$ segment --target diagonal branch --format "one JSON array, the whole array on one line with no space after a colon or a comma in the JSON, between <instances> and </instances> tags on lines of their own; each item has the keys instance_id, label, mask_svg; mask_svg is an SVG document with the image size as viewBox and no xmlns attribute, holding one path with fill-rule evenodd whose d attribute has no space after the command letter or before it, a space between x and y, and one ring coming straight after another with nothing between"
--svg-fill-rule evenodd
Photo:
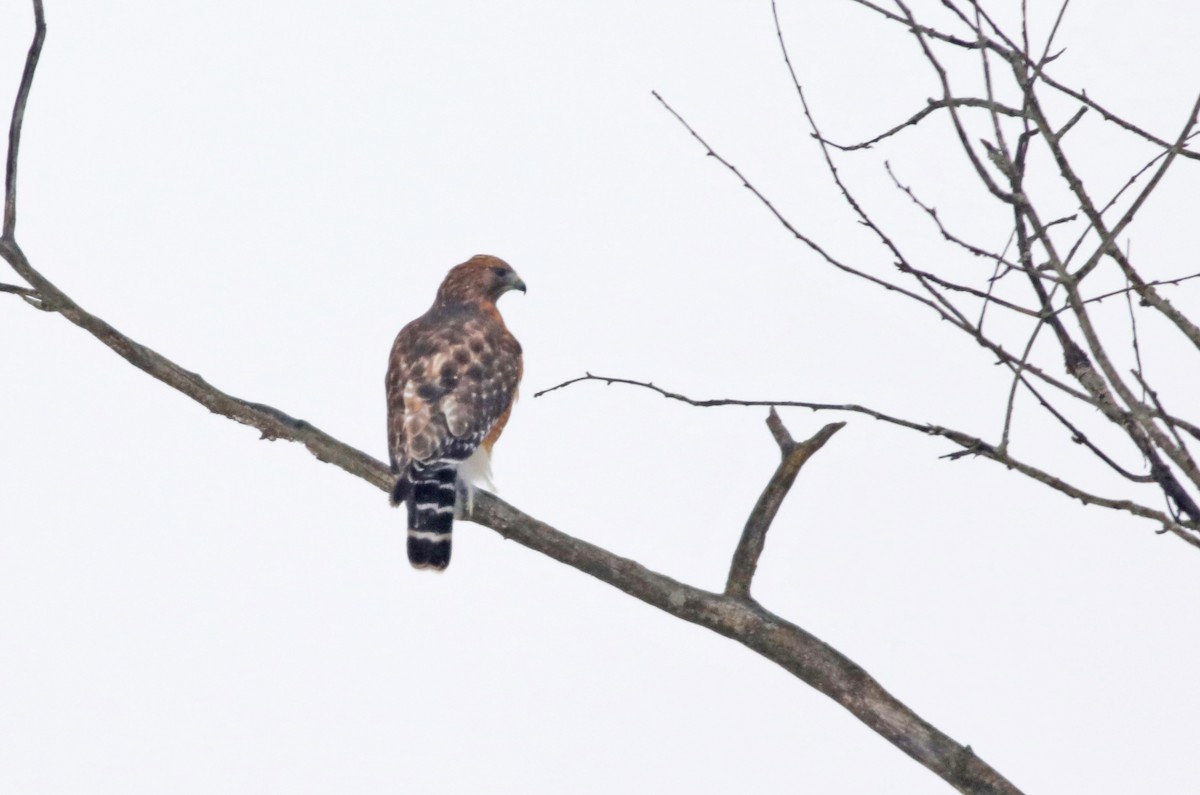
<instances>
[{"instance_id":1,"label":"diagonal branch","mask_svg":"<svg viewBox=\"0 0 1200 795\"><path fill-rule=\"evenodd\" d=\"M34 290L16 285L0 283L0 293L9 293L28 298L36 298L37 294Z\"/></svg>"},{"instance_id":2,"label":"diagonal branch","mask_svg":"<svg viewBox=\"0 0 1200 795\"><path fill-rule=\"evenodd\" d=\"M802 467L846 422L829 423L803 443L795 443L772 406L767 423L781 449L782 459L748 518L733 557L725 589L726 596L749 599L751 585L769 528Z\"/></svg>"},{"instance_id":3,"label":"diagonal branch","mask_svg":"<svg viewBox=\"0 0 1200 795\"><path fill-rule=\"evenodd\" d=\"M211 411L259 430L263 439L283 439L301 443L320 460L332 463L382 488L390 488L391 479L386 472L377 472L374 459L346 445L303 420L294 418L277 409L237 398L214 387L198 374L185 369L153 350L131 339L101 319L83 309L31 266L20 247L13 241L0 239L0 255L38 291L44 309L56 312L91 334L131 364L203 405Z\"/></svg>"},{"instance_id":4,"label":"diagonal branch","mask_svg":"<svg viewBox=\"0 0 1200 795\"><path fill-rule=\"evenodd\" d=\"M971 751L934 727L885 690L858 665L816 637L748 600L705 591L676 581L608 551L572 537L518 511L492 495L482 491L477 494L468 518L547 556L578 569L672 615L729 637L777 664L838 703L881 736L963 792L1017 795L1020 791ZM219 414L258 429L264 438L300 442L321 461L330 463L386 492L393 479L385 464L302 421L272 407L247 401L220 391L200 377L123 334L101 319L87 312L32 268L17 244L0 239L0 254L43 295L48 307L90 333L135 366Z\"/></svg>"},{"instance_id":5,"label":"diagonal branch","mask_svg":"<svg viewBox=\"0 0 1200 795\"><path fill-rule=\"evenodd\" d=\"M694 623L733 639L772 661L846 708L869 727L959 790L966 793L1019 793L1018 789L973 753L971 747L960 745L914 713L889 693L860 666L808 632L748 600L707 591L686 585L606 550L570 536L524 514L491 494L479 492L470 518L519 543L584 572L675 617Z\"/></svg>"},{"instance_id":6,"label":"diagonal branch","mask_svg":"<svg viewBox=\"0 0 1200 795\"><path fill-rule=\"evenodd\" d=\"M650 570L633 561L573 537L524 514L489 493L480 491L476 495L469 518L527 547L588 574L675 617L695 623L734 640L775 663L846 708L862 722L962 792L1017 795L1020 791L966 747L945 735L889 693L862 668L823 641L747 599L704 591ZM82 308L32 268L18 247L10 241L0 241L0 253L47 298L48 307L89 332L132 364L223 416L259 429L265 439L282 439L301 443L320 460L340 468L386 492L393 482L386 464L277 409L225 394L200 377L125 335Z\"/></svg>"},{"instance_id":7,"label":"diagonal branch","mask_svg":"<svg viewBox=\"0 0 1200 795\"><path fill-rule=\"evenodd\" d=\"M709 592L678 582L613 553L573 537L524 514L489 493L477 492L469 519L490 528L508 538L588 574L670 614L727 636L775 663L843 706L862 722L962 792L1016 795L1020 791L973 753L930 724L889 693L862 668L823 641L748 600ZM218 390L200 377L116 330L111 325L82 309L30 266L20 249L8 241L0 241L0 253L51 302L48 307L89 332L132 364L223 416L259 429L264 439L282 439L301 443L320 460L330 463L386 492L392 487L392 477L386 464L277 409L237 398Z\"/></svg>"},{"instance_id":8,"label":"diagonal branch","mask_svg":"<svg viewBox=\"0 0 1200 795\"><path fill-rule=\"evenodd\" d=\"M962 792L1019 795L1019 790L972 752L934 727L885 690L858 665L816 637L749 601L690 587L605 550L572 537L523 514L486 492L478 493L468 517L528 547L593 576L676 617L697 624L735 640L772 661L845 707L866 725ZM284 439L303 443L318 459L333 464L387 492L391 486L391 472L382 462L275 408L237 398L213 387L206 380L127 336L83 308L34 269L15 239L15 169L22 114L44 32L40 0L34 0L38 32L31 50L13 118L8 155L4 234L0 238L0 254L31 287L42 309L56 312L96 337L130 363L215 412L258 429L264 439ZM32 302L25 288L12 287L11 291Z\"/></svg>"}]
</instances>

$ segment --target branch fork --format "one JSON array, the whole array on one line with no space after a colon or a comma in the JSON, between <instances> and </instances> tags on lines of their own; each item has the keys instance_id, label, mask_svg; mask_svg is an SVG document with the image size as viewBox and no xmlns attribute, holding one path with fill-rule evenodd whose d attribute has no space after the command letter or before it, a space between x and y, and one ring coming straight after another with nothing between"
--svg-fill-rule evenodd
<instances>
[{"instance_id":1,"label":"branch fork","mask_svg":"<svg viewBox=\"0 0 1200 795\"><path fill-rule=\"evenodd\" d=\"M772 406L767 419L767 425L780 449L781 461L755 505L748 518L734 553L724 592L727 596L750 600L750 587L765 544L766 535L784 499L792 487L802 467L846 422L836 422L827 424L813 436L804 442L795 442Z\"/></svg>"}]
</instances>

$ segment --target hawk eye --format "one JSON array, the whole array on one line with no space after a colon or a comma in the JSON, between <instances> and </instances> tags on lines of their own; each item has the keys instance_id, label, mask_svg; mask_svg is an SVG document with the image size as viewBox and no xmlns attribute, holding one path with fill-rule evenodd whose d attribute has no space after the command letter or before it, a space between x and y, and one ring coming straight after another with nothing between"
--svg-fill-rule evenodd
<instances>
[{"instance_id":1,"label":"hawk eye","mask_svg":"<svg viewBox=\"0 0 1200 795\"><path fill-rule=\"evenodd\" d=\"M504 278L508 275L510 271L506 268L502 267L493 267L492 269L494 274L498 277Z\"/></svg>"}]
</instances>

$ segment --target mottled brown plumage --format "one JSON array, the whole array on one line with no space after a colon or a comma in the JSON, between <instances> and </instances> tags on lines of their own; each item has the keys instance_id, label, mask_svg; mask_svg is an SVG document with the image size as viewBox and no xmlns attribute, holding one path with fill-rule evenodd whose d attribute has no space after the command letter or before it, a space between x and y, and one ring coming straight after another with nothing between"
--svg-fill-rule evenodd
<instances>
[{"instance_id":1,"label":"mottled brown plumage","mask_svg":"<svg viewBox=\"0 0 1200 795\"><path fill-rule=\"evenodd\" d=\"M493 256L478 255L451 269L440 286L432 308L402 329L392 348L386 379L389 454L396 481L392 496L393 504L407 503L409 518L409 557L414 566L442 569L448 564L455 492L459 479L459 465L475 455L487 456L508 420L522 373L521 347L505 325L494 302L509 289L525 290L525 285L507 263ZM486 458L478 469L487 472Z\"/></svg>"}]
</instances>

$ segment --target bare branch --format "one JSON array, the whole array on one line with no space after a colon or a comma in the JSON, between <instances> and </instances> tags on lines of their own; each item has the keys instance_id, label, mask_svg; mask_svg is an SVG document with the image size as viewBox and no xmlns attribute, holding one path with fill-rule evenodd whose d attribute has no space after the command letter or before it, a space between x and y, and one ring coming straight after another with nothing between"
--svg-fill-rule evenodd
<instances>
[{"instance_id":1,"label":"bare branch","mask_svg":"<svg viewBox=\"0 0 1200 795\"><path fill-rule=\"evenodd\" d=\"M524 514L490 494L477 492L469 518L519 543L595 577L674 616L705 627L733 639L779 665L846 708L859 720L963 792L1015 794L1019 791L966 747L953 741L888 693L858 665L810 634L748 600L704 591L684 584L559 531ZM45 294L52 295L52 309L82 327L134 365L219 414L261 430L262 438L295 441L305 445L318 459L334 465L384 491L392 487L392 476L386 464L275 408L240 399L217 390L200 377L120 333L109 324L82 309L30 266L20 249L6 240L1 253ZM805 458L820 446L813 439L797 447L811 446ZM791 459L797 471L802 463L799 451ZM829 437L842 423L834 423L823 432Z\"/></svg>"},{"instance_id":2,"label":"bare branch","mask_svg":"<svg viewBox=\"0 0 1200 795\"><path fill-rule=\"evenodd\" d=\"M798 401L778 400L748 400L724 398L712 399L693 399L681 394L666 390L652 383L617 377L599 376L586 372L585 375L571 379L535 393L536 398L581 382L590 381L602 382L608 385L623 384L649 389L669 399L685 403L692 406L705 408L722 406L761 407L777 407L784 406L810 409L816 411L823 410L844 411L863 414L876 419L931 435L940 435L935 432L935 426L913 422L896 417L856 404L834 404ZM975 440L971 440L965 446L971 446Z\"/></svg>"},{"instance_id":3,"label":"bare branch","mask_svg":"<svg viewBox=\"0 0 1200 795\"><path fill-rule=\"evenodd\" d=\"M483 491L472 501L470 518L528 547L574 567L672 615L728 636L777 664L842 705L865 724L962 792L1019 795L1019 790L972 752L929 724L885 690L858 665L812 635L744 598L740 599L691 587L540 523ZM333 464L387 492L392 486L392 474L385 464L278 409L231 396L211 386L203 378L133 340L82 308L35 269L15 240L15 169L24 95L15 108L9 151L4 235L0 239L0 254L33 289L4 285L27 300L38 298L44 308L58 313L90 333L135 366L215 412L258 429L264 439L286 439L302 443L319 459ZM27 66L22 95L26 94L44 29L40 0L35 0L39 32ZM792 451L787 457L798 471L801 453ZM757 524L764 534L769 517Z\"/></svg>"},{"instance_id":4,"label":"bare branch","mask_svg":"<svg viewBox=\"0 0 1200 795\"><path fill-rule=\"evenodd\" d=\"M751 601L697 589L650 570L637 563L570 536L524 514L489 493L479 493L471 519L493 529L501 535L584 572L670 614L738 641L775 663L840 704L878 733L962 792L1016 794L1020 791L974 754L970 747L958 744L911 711L854 662L809 633Z\"/></svg>"},{"instance_id":5,"label":"bare branch","mask_svg":"<svg viewBox=\"0 0 1200 795\"><path fill-rule=\"evenodd\" d=\"M1180 420L1167 413L1156 391L1146 381L1140 369L1131 371L1145 392L1151 399L1156 409L1155 417L1160 419L1166 424L1182 453L1194 468L1196 465L1187 446L1185 441L1178 432L1178 428L1183 428L1195 437L1200 439L1200 428Z\"/></svg>"},{"instance_id":6,"label":"bare branch","mask_svg":"<svg viewBox=\"0 0 1200 795\"><path fill-rule=\"evenodd\" d=\"M1200 428L1170 416L1144 378L1134 329L1138 367L1133 374L1145 391L1140 401L1133 397L1110 362L1086 312L1088 303L1131 290L1174 321L1200 348L1200 331L1152 289L1159 284L1176 284L1200 274L1169 281L1143 282L1115 243L1176 156L1200 158L1186 148L1200 112L1199 98L1186 128L1174 145L1150 136L1048 79L1043 70L1068 2L1064 0L1039 61L1032 61L1024 0L1021 6L1021 45L1012 42L975 0L967 0L973 19L948 0L943 1L975 35L972 42L920 25L900 0L901 16L864 0L854 0L913 32L942 85L943 96L903 123L864 143L843 147L824 139L811 114L785 46L774 2L775 26L784 58L830 172L850 207L896 259L895 265L921 285L912 291L842 262L793 225L729 162L716 153L659 94L652 94L717 161L738 178L794 237L836 268L926 305L997 356L1014 374L1000 446L958 430L889 415L861 405L727 399L695 400L642 381L586 375L535 393L535 397L587 380L634 385L693 406L771 406L768 425L782 453L780 462L748 518L736 548L723 594L697 589L555 529L480 491L467 518L600 580L671 615L725 635L770 660L842 705L861 721L963 793L1018 793L1015 787L971 752L923 720L848 658L811 634L762 608L749 593L769 528L801 468L845 423L829 423L806 442L795 442L775 411L776 405L857 413L948 441L957 447L943 458L984 457L1078 500L1156 521L1162 528L1200 549L1200 509L1159 453L1199 484L1198 469L1178 428L1200 439ZM1013 208L1019 262L968 244L950 235L936 215L892 176L898 186L933 219L946 239L997 264L986 292L914 267L843 185L828 148L860 150L918 124L939 108L949 110L959 140L977 174L993 195ZM15 239L17 158L24 112L45 33L42 0L33 0L36 32L27 57L10 127L0 254L31 287L0 284L0 293L14 294L40 309L60 313L143 371L223 416L258 429L262 438L298 441L317 456L387 492L393 479L385 464L279 409L231 396L90 314L34 269ZM1168 513L1135 502L1101 497L1010 456L1008 446L1016 389L1019 384L1099 459L1135 483L1156 483L1168 499ZM1165 148L1098 212L1069 166L1060 140L1090 108ZM1060 221L1043 223L1021 184L1031 140L1046 140L1100 240L1099 249L1079 272L1066 271L1086 232L1065 259L1058 256L1048 230ZM1125 431L1149 463L1150 475L1133 474L1120 466L1034 388L1028 374L1102 411ZM982 332L983 316L973 325L951 300L952 293L963 293L1038 321L1019 359ZM988 98L954 97L948 75L932 47L946 45L980 51ZM1028 361L1040 328L1052 327L1083 392L1054 378ZM1084 301L1079 294L1078 282L1105 256L1117 260L1131 287ZM1039 107L1033 88L1038 79L1084 102L1078 111L1054 132ZM958 110L979 107L990 112L996 143L982 142L990 161L1009 181L1005 191L972 143ZM1035 311L991 295L1002 266L1027 274L1040 304ZM1007 107L994 98L989 52L1007 61L1026 95L1022 109ZM1161 159L1161 167L1110 231L1101 217L1139 176ZM1100 371L1071 337L1053 302L1060 286ZM1024 130L1011 151L999 117L1021 118ZM1035 263L1034 251L1039 244L1048 254L1049 266Z\"/></svg>"},{"instance_id":7,"label":"bare branch","mask_svg":"<svg viewBox=\"0 0 1200 795\"><path fill-rule=\"evenodd\" d=\"M1176 286L1183 282L1191 280L1196 278L1200 278L1200 273L1196 273L1173 279L1154 280L1150 282L1146 282L1144 286ZM1097 303L1111 297L1127 294L1138 289L1136 286L1128 286L1128 287L1106 293L1086 299L1083 303Z\"/></svg>"},{"instance_id":8,"label":"bare branch","mask_svg":"<svg viewBox=\"0 0 1200 795\"><path fill-rule=\"evenodd\" d=\"M30 298L37 298L37 292L28 288L15 285L0 283L0 293L8 293Z\"/></svg>"},{"instance_id":9,"label":"bare branch","mask_svg":"<svg viewBox=\"0 0 1200 795\"><path fill-rule=\"evenodd\" d=\"M991 193L997 198L1007 203L1012 203L1015 199L1012 195L1002 190L985 168L970 143L969 137L956 109L952 105L949 108L954 127L964 151L967 155L980 179ZM911 12L901 0L896 0L896 4L901 8L927 60L936 72L943 90L943 98L949 98L953 96L947 72L930 47L923 28L917 24Z\"/></svg>"},{"instance_id":10,"label":"bare branch","mask_svg":"<svg viewBox=\"0 0 1200 795\"><path fill-rule=\"evenodd\" d=\"M524 514L489 493L479 491L467 518L527 547L584 572L670 614L727 636L767 658L842 705L863 723L963 792L1016 794L1020 792L966 747L955 742L900 702L856 664L819 639L748 600L705 591L684 584L555 529ZM262 438L298 441L315 455L386 492L392 487L392 476L386 464L279 410L233 397L212 387L205 380L120 333L109 324L82 309L30 267L19 249L7 242L4 256L14 258L41 288L54 294L54 310L89 332L133 364L215 412L261 430Z\"/></svg>"},{"instance_id":11,"label":"bare branch","mask_svg":"<svg viewBox=\"0 0 1200 795\"><path fill-rule=\"evenodd\" d=\"M1159 183L1185 144L1192 136L1200 114L1200 96L1198 96L1182 131L1174 144L1165 152L1159 167L1146 185L1111 230L1104 224L1101 211L1097 210L1083 189L1082 182L1069 165L1063 151L1056 140L1050 142L1052 151L1065 179L1091 221L1094 228L1101 238L1097 251L1079 271L1077 278L1082 279L1104 255L1112 256L1122 267L1127 277L1136 284L1141 282L1125 257L1121 256L1115 240L1133 220L1137 212ZM1140 170L1131 179L1126 187L1140 176ZM1124 187L1117 194L1123 193Z\"/></svg>"},{"instance_id":12,"label":"bare branch","mask_svg":"<svg viewBox=\"0 0 1200 795\"><path fill-rule=\"evenodd\" d=\"M1167 149L1173 148L1171 143L1144 130L1103 107L1088 97L1085 91L1078 91L1056 81L1046 74L1044 70L1039 70L1038 75L1043 82L1062 93L1079 101L1098 112L1105 121L1109 121L1146 140ZM1182 149L1177 153L1183 157L1200 161L1200 152L1193 151L1186 149Z\"/></svg>"},{"instance_id":13,"label":"bare branch","mask_svg":"<svg viewBox=\"0 0 1200 795\"><path fill-rule=\"evenodd\" d=\"M925 272L913 267L893 240L878 226L864 209L843 181L833 161L832 156L808 104L803 88L793 67L779 20L776 2L772 0L772 11L775 30L783 59L811 130L818 143L828 171L846 202L862 224L874 234L895 259L898 268L903 272L913 276L931 298L940 314L961 328L974 332L964 314L925 278ZM951 104L951 114L955 112Z\"/></svg>"},{"instance_id":14,"label":"bare branch","mask_svg":"<svg viewBox=\"0 0 1200 795\"><path fill-rule=\"evenodd\" d=\"M1085 106L1079 109L1054 135L1056 140L1061 140L1069 130L1073 128L1083 117L1089 109Z\"/></svg>"},{"instance_id":15,"label":"bare branch","mask_svg":"<svg viewBox=\"0 0 1200 795\"><path fill-rule=\"evenodd\" d=\"M856 664L819 639L752 602L688 586L617 555L563 533L520 512L487 492L477 492L469 519L497 531L505 537L584 572L674 616L705 627L734 640L774 662L843 706L863 723L963 792L1019 795L1019 791L971 751L936 729L889 693ZM0 241L0 253L47 299L49 307L90 333L135 366L221 415L258 429L264 438L301 442L320 460L330 463L386 492L391 489L393 477L385 464L283 411L228 395L193 373L117 331L110 324L87 312L34 270L14 241Z\"/></svg>"},{"instance_id":16,"label":"bare branch","mask_svg":"<svg viewBox=\"0 0 1200 795\"><path fill-rule=\"evenodd\" d=\"M886 19L901 24L912 32L964 49L987 48L1009 59L1018 50L1014 46L1011 51L1003 45L986 38L974 40L965 40L918 23L914 20L887 10L867 0L851 0L856 4L870 9ZM1100 113L1103 119L1115 124L1145 140L1167 149L1172 148L1170 143L1122 118L1090 98L1085 91L1073 89L1055 80L1045 72L1044 67L1058 56L1043 57L1039 64L1034 65L1039 79L1057 91L1073 98ZM1200 160L1200 152L1184 149L1178 154L1186 158Z\"/></svg>"},{"instance_id":17,"label":"bare branch","mask_svg":"<svg viewBox=\"0 0 1200 795\"><path fill-rule=\"evenodd\" d=\"M1100 448L1089 439L1081 430L1059 411L1025 378L1019 377L1020 383L1032 394L1042 407L1064 426L1070 432L1072 441L1085 446L1099 459L1120 475L1131 482L1148 483L1157 481L1152 475L1135 475L1118 464Z\"/></svg>"},{"instance_id":18,"label":"bare branch","mask_svg":"<svg viewBox=\"0 0 1200 795\"><path fill-rule=\"evenodd\" d=\"M101 319L84 310L32 267L17 244L10 240L0 240L0 253L26 281L35 286L46 308L56 312L91 334L136 367L195 400L213 412L258 429L264 439L282 439L301 443L320 460L332 463L383 488L390 488L392 477L376 471L374 459L350 448L307 422L293 418L275 409L240 399L218 390L196 373L186 370L154 351L134 341Z\"/></svg>"},{"instance_id":19,"label":"bare branch","mask_svg":"<svg viewBox=\"0 0 1200 795\"><path fill-rule=\"evenodd\" d=\"M1042 242L1050 254L1052 265L1065 289L1074 317L1103 375L1103 380L1080 350L1064 345L1068 368L1097 400L1097 405L1112 421L1126 432L1151 463L1164 491L1195 520L1200 519L1200 511L1190 499L1181 499L1182 488L1168 468L1158 461L1158 450L1167 455L1195 485L1200 485L1200 471L1154 423L1152 411L1134 396L1111 362L1078 291L1077 278L1067 273L1065 264L1057 257L1047 236L1039 229ZM1059 142L1049 135L1049 125L1030 83L1014 68L1017 79L1025 93L1030 116L1044 135L1062 175L1102 239L1098 254L1106 254L1119 263L1128 280L1138 287L1145 284L1115 243L1116 234L1131 220L1137 208L1153 188L1195 126L1200 115L1200 96L1196 101L1182 132L1154 178L1114 228L1108 229L1069 162ZM1151 289L1142 287L1138 293L1148 303L1165 314L1200 348L1200 330ZM1037 223L1036 214L1027 202L1020 208L1032 223ZM1122 410L1109 391L1109 384L1128 408L1129 412ZM1054 315L1046 319L1061 337L1061 326Z\"/></svg>"},{"instance_id":20,"label":"bare branch","mask_svg":"<svg viewBox=\"0 0 1200 795\"><path fill-rule=\"evenodd\" d=\"M984 108L996 113L1016 117L1024 115L1022 111L993 101L977 98L952 98L934 99L930 98L926 107L905 121L866 141L851 145L841 145L827 139L819 139L828 145L845 152L867 149L877 143L898 133L908 127L915 126L922 120L937 110L952 107L971 107Z\"/></svg>"},{"instance_id":21,"label":"bare branch","mask_svg":"<svg viewBox=\"0 0 1200 795\"><path fill-rule=\"evenodd\" d=\"M834 257L814 240L791 224L773 204L742 174L738 168L715 151L656 90L651 93L663 106L687 131L695 140L703 146L708 156L713 158L738 178L744 187L751 191L754 195L794 237L802 242L831 265L838 269L889 290L898 292L945 315L945 312L932 301L895 284L871 275L844 263Z\"/></svg>"},{"instance_id":22,"label":"bare branch","mask_svg":"<svg viewBox=\"0 0 1200 795\"><path fill-rule=\"evenodd\" d=\"M1132 501L1107 498L1088 492L1044 471L1023 462L1001 449L967 433L938 425L916 422L897 417L857 404L835 404L781 400L695 399L662 388L650 382L585 373L582 377L574 378L535 393L535 398L580 382L593 381L610 384L624 384L652 390L666 398L697 407L739 406L790 407L858 413L926 435L945 438L961 448L945 457L956 459L967 456L977 456L990 459L1087 505L1095 505L1153 520L1161 524L1163 532L1170 532L1200 549L1200 523L1193 521L1181 521L1162 512Z\"/></svg>"},{"instance_id":23,"label":"bare branch","mask_svg":"<svg viewBox=\"0 0 1200 795\"><path fill-rule=\"evenodd\" d=\"M1020 368L1015 372L1010 386L1006 403L1005 416L1000 442L997 448L1002 452L1007 453L1014 413L1015 403L1018 386L1026 381L1022 377L1022 369L1025 362L1029 357L1040 331L1045 327L1045 322L1039 320L1030 335L1023 352Z\"/></svg>"},{"instance_id":24,"label":"bare branch","mask_svg":"<svg viewBox=\"0 0 1200 795\"><path fill-rule=\"evenodd\" d=\"M1018 359L974 326L935 289L932 283L905 263L903 256L862 210L842 184L823 144L822 149L828 166L843 194L861 220L876 233L897 258L900 269L914 274L933 298L929 299L878 279L837 261L812 240L798 232L766 198L730 163L715 152L677 112L656 94L658 99L705 148L708 155L714 157L741 180L787 229L840 269L896 291L934 309L939 315L970 335L981 345L995 353L1015 374L1028 373L1077 399L1104 410L1114 422L1125 428L1130 423L1113 398L1103 380L1052 311L1044 318L1054 330L1067 355L1068 369L1085 388L1084 393L1071 388L1022 357ZM1039 220L1033 207L1021 192L1008 194L998 189L993 194L1012 205L1016 216L1028 218L1034 227L1035 239L1045 246L1061 278L1065 278L1048 232L1050 225ZM1043 277L1028 251L1029 240L1023 244L1022 268L1029 276L1044 307L1052 307L1040 281ZM964 147L982 179L991 180L977 160L955 111L950 109ZM944 69L918 34L924 52L941 77L946 96L950 95ZM1099 359L1106 374L1111 372L1103 351L1096 348L1094 336L1084 327L1089 347ZM777 26L784 57L803 103L803 93L797 81ZM1136 431L1132 438L1145 455L1151 455L1146 442ZM1073 294L1073 310L1079 315L1082 306ZM1035 477L1058 489L1054 478ZM1102 499L1090 494L1079 498L1099 503ZM1020 61L1008 58L1015 70ZM1126 501L1109 501L1114 504L1124 506ZM1085 314L1080 320L1086 325L1088 321ZM823 140L814 125L818 141ZM812 118L805 108L811 125Z\"/></svg>"},{"instance_id":25,"label":"bare branch","mask_svg":"<svg viewBox=\"0 0 1200 795\"><path fill-rule=\"evenodd\" d=\"M965 49L976 49L982 45L977 41L961 39L927 26L919 25L913 21L885 9L867 0L851 0L859 5L869 8L889 20L903 24L915 33L921 33L937 40Z\"/></svg>"},{"instance_id":26,"label":"bare branch","mask_svg":"<svg viewBox=\"0 0 1200 795\"><path fill-rule=\"evenodd\" d=\"M942 222L936 208L925 204L910 187L900 182L889 162L885 161L885 170L896 187L901 191L934 222L943 238L975 256L993 260L1000 266L1015 269L1021 267L1004 258L1004 252L998 254L967 242L950 232ZM991 285L996 279L995 274L989 283L989 290L985 292L964 285L960 285L943 280L933 274L925 273L927 279L948 289L965 292L981 298L987 303L995 303L1003 307L1031 317L1040 317L1040 312L1028 309L996 297L991 294Z\"/></svg>"},{"instance_id":27,"label":"bare branch","mask_svg":"<svg viewBox=\"0 0 1200 795\"><path fill-rule=\"evenodd\" d=\"M16 208L17 170L20 140L25 110L44 39L46 30L42 0L33 0L35 20L35 34L28 53L15 101L10 124L6 165L4 214L3 221L3 238L12 239L15 232Z\"/></svg>"},{"instance_id":28,"label":"bare branch","mask_svg":"<svg viewBox=\"0 0 1200 795\"><path fill-rule=\"evenodd\" d=\"M766 422L781 449L781 461L755 505L748 518L732 559L725 590L727 596L749 599L751 585L765 542L765 537L784 499L790 490L801 468L846 423L840 422L827 424L811 438L801 443L794 442L773 407Z\"/></svg>"},{"instance_id":29,"label":"bare branch","mask_svg":"<svg viewBox=\"0 0 1200 795\"><path fill-rule=\"evenodd\" d=\"M1049 54L1051 48L1054 40L1058 32L1066 11L1069 4L1070 0L1063 0L1051 30L1047 38L1044 46L1042 55L1038 61L1038 65L1039 69L1049 62L1054 59ZM1068 127L1078 118L1081 114L1077 114L1069 124ZM1059 135L1065 132L1065 128Z\"/></svg>"}]
</instances>

